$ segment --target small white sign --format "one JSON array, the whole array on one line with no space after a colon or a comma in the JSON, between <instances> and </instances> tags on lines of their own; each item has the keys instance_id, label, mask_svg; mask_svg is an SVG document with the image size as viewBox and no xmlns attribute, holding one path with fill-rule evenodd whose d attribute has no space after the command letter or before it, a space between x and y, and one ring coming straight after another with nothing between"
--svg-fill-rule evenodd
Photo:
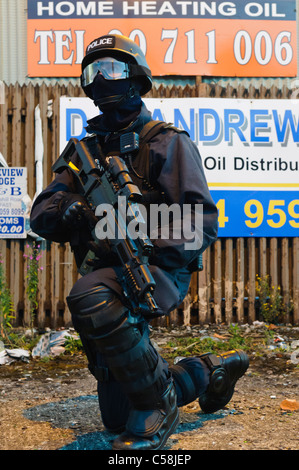
<instances>
[{"instance_id":1,"label":"small white sign","mask_svg":"<svg viewBox=\"0 0 299 470\"><path fill-rule=\"evenodd\" d=\"M23 199L27 194L27 168L23 167L0 167L0 238L12 239L17 238L26 238L27 234L25 228L25 221L26 205L23 201Z\"/></svg>"}]
</instances>

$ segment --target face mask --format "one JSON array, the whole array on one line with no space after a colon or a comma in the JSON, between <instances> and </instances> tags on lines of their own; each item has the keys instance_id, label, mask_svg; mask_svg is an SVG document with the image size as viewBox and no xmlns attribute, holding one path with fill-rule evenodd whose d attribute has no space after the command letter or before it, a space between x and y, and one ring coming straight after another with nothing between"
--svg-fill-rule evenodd
<instances>
[{"instance_id":1,"label":"face mask","mask_svg":"<svg viewBox=\"0 0 299 470\"><path fill-rule=\"evenodd\" d=\"M92 93L94 102L100 109L103 112L107 110L115 108L125 100L128 98L128 94L131 86L131 82L130 79L116 80L108 80L104 79L102 75L98 74L95 78L92 84Z\"/></svg>"}]
</instances>

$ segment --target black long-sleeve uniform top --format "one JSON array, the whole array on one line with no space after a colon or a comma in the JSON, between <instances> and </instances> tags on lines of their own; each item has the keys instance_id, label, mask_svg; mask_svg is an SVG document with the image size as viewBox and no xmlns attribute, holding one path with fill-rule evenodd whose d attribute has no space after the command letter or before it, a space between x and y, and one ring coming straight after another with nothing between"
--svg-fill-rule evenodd
<instances>
[{"instance_id":1,"label":"black long-sleeve uniform top","mask_svg":"<svg viewBox=\"0 0 299 470\"><path fill-rule=\"evenodd\" d=\"M164 193L164 200L169 204L179 204L182 210L185 203L191 205L191 229L194 233L195 227L202 240L201 245L197 250L190 250L186 244L191 241L182 234L179 238L151 238L156 251L149 262L167 270L185 267L210 245L214 242L217 236L217 209L211 197L206 181L200 156L197 148L188 135L169 129L158 134L149 142L150 175L150 183ZM33 231L48 240L59 242L71 242L77 262L81 259L80 253L90 238L88 228L76 233L71 233L63 228L61 221L63 201L79 192L75 178L71 171L66 170L59 174L55 174L55 178L47 188L36 198L31 211L31 227ZM88 132L98 134L104 152L109 153L119 145L119 133L132 131L140 132L145 123L151 120L151 115L143 103L139 118L125 130L110 134L105 130L101 128L101 115L89 121ZM198 223L199 219L195 217L194 204L202 205L202 222Z\"/></svg>"}]
</instances>

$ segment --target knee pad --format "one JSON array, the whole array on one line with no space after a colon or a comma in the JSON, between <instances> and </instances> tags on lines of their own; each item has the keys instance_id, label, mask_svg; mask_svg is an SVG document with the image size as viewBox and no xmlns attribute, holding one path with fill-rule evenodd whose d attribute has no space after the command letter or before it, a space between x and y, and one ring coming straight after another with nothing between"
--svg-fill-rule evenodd
<instances>
[{"instance_id":1,"label":"knee pad","mask_svg":"<svg viewBox=\"0 0 299 470\"><path fill-rule=\"evenodd\" d=\"M119 323L126 313L127 309L113 291L104 285L100 285L91 289L77 293L72 294L67 297L68 306L72 315L73 324L75 329L86 336L93 335L96 330L100 329L104 329L108 326Z\"/></svg>"}]
</instances>

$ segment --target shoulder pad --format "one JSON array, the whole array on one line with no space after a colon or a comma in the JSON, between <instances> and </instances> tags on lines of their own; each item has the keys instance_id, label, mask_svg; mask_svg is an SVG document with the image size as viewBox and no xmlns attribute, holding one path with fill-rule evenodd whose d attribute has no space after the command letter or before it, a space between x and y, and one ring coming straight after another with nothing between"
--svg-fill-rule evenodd
<instances>
[{"instance_id":1,"label":"shoulder pad","mask_svg":"<svg viewBox=\"0 0 299 470\"><path fill-rule=\"evenodd\" d=\"M183 133L189 136L190 137L189 133L185 130L184 129L180 129L175 126L171 123L167 124L164 128L166 129L170 129L178 133Z\"/></svg>"},{"instance_id":2,"label":"shoulder pad","mask_svg":"<svg viewBox=\"0 0 299 470\"><path fill-rule=\"evenodd\" d=\"M142 130L139 135L140 139L145 143L149 141L156 135L164 131L164 130L171 129L176 132L179 133L184 133L188 135L189 137L189 134L184 130L180 129L176 127L171 123L167 123L163 121L158 121L152 120L146 124Z\"/></svg>"}]
</instances>

